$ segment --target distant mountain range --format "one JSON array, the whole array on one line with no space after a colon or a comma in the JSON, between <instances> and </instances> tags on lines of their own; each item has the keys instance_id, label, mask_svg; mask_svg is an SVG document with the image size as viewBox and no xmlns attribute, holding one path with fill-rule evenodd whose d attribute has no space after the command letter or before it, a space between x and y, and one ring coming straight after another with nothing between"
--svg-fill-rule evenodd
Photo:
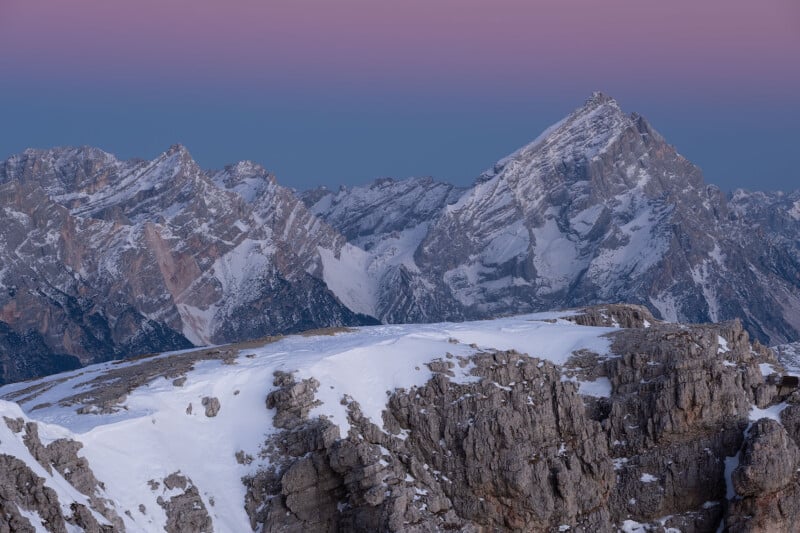
<instances>
[{"instance_id":1,"label":"distant mountain range","mask_svg":"<svg viewBox=\"0 0 800 533\"><path fill-rule=\"evenodd\" d=\"M740 318L752 336L764 343L777 344L800 340L800 193L735 192L730 198L714 186L704 184L700 169L677 153L641 116L625 114L613 99L596 92L583 106L477 178L469 189L425 178L382 179L363 187L312 190L296 194L255 163L241 162L219 171L201 170L184 147L176 145L152 161L122 161L94 147L27 150L0 163L0 382L13 381L113 358L328 326L472 319L598 303L625 302L643 304L665 320L699 322Z\"/></svg>"}]
</instances>

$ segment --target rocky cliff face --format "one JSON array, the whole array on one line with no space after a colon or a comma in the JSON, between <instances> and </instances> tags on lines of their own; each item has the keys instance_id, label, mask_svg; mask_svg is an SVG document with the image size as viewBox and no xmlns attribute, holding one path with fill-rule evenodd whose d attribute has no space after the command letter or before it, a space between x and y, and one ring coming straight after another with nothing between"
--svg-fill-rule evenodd
<instances>
[{"instance_id":1,"label":"rocky cliff face","mask_svg":"<svg viewBox=\"0 0 800 533\"><path fill-rule=\"evenodd\" d=\"M5 424L0 425L0 457L9 480L3 483L3 517L21 531L39 521L49 530L166 531L476 531L793 531L800 512L800 393L772 352L750 339L739 322L686 325L659 322L642 306L611 305L568 312L534 315L477 323L371 327L350 331L327 331L242 345L98 366L44 380L0 388Z\"/></svg>"},{"instance_id":2,"label":"rocky cliff face","mask_svg":"<svg viewBox=\"0 0 800 533\"><path fill-rule=\"evenodd\" d=\"M284 461L280 468L250 479L250 502L263 502L253 519L268 531L302 530L477 531L592 531L643 530L716 531L720 526L739 531L791 531L800 510L794 502L799 461L796 444L778 420L757 417L786 409L787 403L763 412L759 409L783 398L762 374L758 361L776 361L762 346L752 346L738 322L717 326L686 326L658 324L644 308L609 307L572 318L578 322L639 323L613 336L612 358L604 359L591 352L575 352L563 367L514 351L483 351L470 358L477 384L453 384L449 378L458 358L432 364L435 376L423 386L393 393L383 415L383 428L364 419L357 404L350 404L351 431L339 440L329 421L302 417L313 403L316 381L296 383L279 376L267 404L289 414L286 429L273 442L294 442L294 449L268 443L272 454ZM612 393L607 397L582 396L571 379L609 379ZM787 509L765 508L757 501L780 501L789 498Z\"/></svg>"},{"instance_id":3,"label":"rocky cliff face","mask_svg":"<svg viewBox=\"0 0 800 533\"><path fill-rule=\"evenodd\" d=\"M3 344L18 343L9 335L40 340L53 355L51 366L28 363L7 366L0 383L67 367L55 354L70 354L84 364L129 355L258 337L271 333L302 330L318 326L364 323L365 319L343 306L320 279L321 264L317 246L323 246L335 255L344 243L343 237L309 213L292 193L276 184L273 177L255 165L242 163L211 175L199 169L183 146L175 146L153 161L119 161L110 155L92 148L28 151L5 162L0 168L0 200L3 223L0 227L0 285L0 320L8 332ZM3 357L12 358L11 351L3 351Z\"/></svg>"}]
</instances>

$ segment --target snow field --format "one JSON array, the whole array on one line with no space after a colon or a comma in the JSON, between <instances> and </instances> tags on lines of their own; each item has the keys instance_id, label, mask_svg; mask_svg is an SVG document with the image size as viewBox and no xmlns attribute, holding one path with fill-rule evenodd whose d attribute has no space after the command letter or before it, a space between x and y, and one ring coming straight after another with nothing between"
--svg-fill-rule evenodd
<instances>
[{"instance_id":1,"label":"snow field","mask_svg":"<svg viewBox=\"0 0 800 533\"><path fill-rule=\"evenodd\" d=\"M447 356L468 356L478 349L515 350L559 364L565 363L573 351L583 348L607 355L610 341L604 335L615 328L584 327L558 318L567 313L543 313L481 322L366 327L337 335L293 336L253 349L242 349L233 365L215 359L196 363L181 387L162 377L130 392L118 412L107 414L76 414L77 405L61 406L59 400L87 388L87 382L118 366L107 363L40 380L53 386L35 398L20 396L21 407L11 402L0 402L0 414L38 421L43 443L64 436L84 443L80 454L87 458L97 478L105 483L105 492L131 531L161 531L167 517L156 501L160 495L167 500L174 492L166 492L162 480L176 470L191 480L199 492L217 531L249 531L249 520L243 508L245 488L240 479L268 463L258 455L261 446L275 430L272 423L273 412L265 408L265 398L273 388L274 371L296 372L296 380L313 377L321 382L316 397L322 402L310 415L324 415L339 426L341 436L349 430L346 409L339 401L346 395L358 402L365 416L382 428L382 413L388 399L387 391L423 385L432 377L426 363ZM1 451L23 458L40 476L45 473L23 445L20 437L0 423ZM86 500L65 481L46 476L63 502ZM610 382L599 380L593 383L578 383L581 394L610 395ZM214 418L207 417L201 402L204 397L218 397L221 407ZM453 381L464 382L477 379L457 364ZM0 387L0 397L31 386L31 382ZM235 456L241 451L255 459L251 464L239 464ZM153 359L120 363L134 367ZM152 491L149 481L162 482L159 488ZM32 410L46 401L52 405ZM179 353L157 357L180 357ZM542 321L557 318L555 324ZM147 512L138 511L140 503Z\"/></svg>"}]
</instances>

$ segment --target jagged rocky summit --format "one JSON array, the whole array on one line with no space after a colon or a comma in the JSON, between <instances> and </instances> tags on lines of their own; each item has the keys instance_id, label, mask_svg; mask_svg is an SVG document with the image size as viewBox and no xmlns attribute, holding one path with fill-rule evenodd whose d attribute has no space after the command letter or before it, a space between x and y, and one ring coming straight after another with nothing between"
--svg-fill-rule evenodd
<instances>
[{"instance_id":1,"label":"jagged rocky summit","mask_svg":"<svg viewBox=\"0 0 800 533\"><path fill-rule=\"evenodd\" d=\"M375 323L374 319L356 314L343 305L321 280L321 249L337 254L345 238L310 213L302 203L262 168L246 161L211 174L200 169L183 146L176 145L153 161L122 161L94 148L29 150L0 165L0 200L3 222L0 226L0 362L2 383L94 362L155 351L226 342L318 327Z\"/></svg>"},{"instance_id":2,"label":"jagged rocky summit","mask_svg":"<svg viewBox=\"0 0 800 533\"><path fill-rule=\"evenodd\" d=\"M797 339L800 328L800 193L772 194L738 191L729 199L716 186L703 184L701 170L676 152L642 116L625 114L614 99L597 92L580 108L526 146L495 164L466 191L428 180L384 181L340 191L314 190L302 196L313 211L365 251L366 274L373 276L372 293L355 296L334 289L343 301L385 321L458 320L598 303L627 302L643 304L665 320L699 322L741 319L750 333L768 345Z\"/></svg>"},{"instance_id":3,"label":"jagged rocky summit","mask_svg":"<svg viewBox=\"0 0 800 533\"><path fill-rule=\"evenodd\" d=\"M775 354L750 338L739 322L688 325L660 322L641 306L611 305L477 322L330 329L250 343L186 351L100 365L0 388L0 514L3 531L101 531L236 532L249 531L573 531L792 532L800 515L800 394Z\"/></svg>"},{"instance_id":4,"label":"jagged rocky summit","mask_svg":"<svg viewBox=\"0 0 800 533\"><path fill-rule=\"evenodd\" d=\"M615 100L597 92L580 108L477 178L471 187L461 188L428 178L382 179L362 187L312 190L296 195L260 166L244 161L218 171L204 171L179 144L152 161L122 161L94 147L27 150L0 165L0 382L9 382L130 355L247 339L317 327L474 319L582 305L625 301L645 305L659 317L673 321L706 322L740 318L749 334L768 345L800 339L800 193L752 193L740 190L728 198L717 188L703 183L700 170L681 156L641 116L624 114Z\"/></svg>"}]
</instances>

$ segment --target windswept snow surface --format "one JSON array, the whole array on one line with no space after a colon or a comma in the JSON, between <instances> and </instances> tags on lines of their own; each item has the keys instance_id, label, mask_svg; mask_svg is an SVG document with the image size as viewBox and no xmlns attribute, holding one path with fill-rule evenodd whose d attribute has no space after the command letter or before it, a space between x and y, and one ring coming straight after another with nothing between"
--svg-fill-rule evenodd
<instances>
[{"instance_id":1,"label":"windswept snow surface","mask_svg":"<svg viewBox=\"0 0 800 533\"><path fill-rule=\"evenodd\" d=\"M18 403L0 400L0 416L38 421L43 442L67 437L84 443L79 454L87 458L97 478L105 483L103 496L111 500L130 531L162 531L167 518L156 500L164 489L150 490L148 480L159 481L178 470L197 487L217 531L250 531L250 524L244 509L245 488L240 479L268 464L257 453L267 437L276 431L272 425L273 411L265 409L265 397L273 388L274 371L296 372L296 379L315 377L320 383L316 397L322 402L310 415L324 414L340 427L342 436L349 430L345 408L340 401L345 394L359 403L365 415L382 427L381 414L388 400L387 391L423 385L432 375L425 363L447 356L468 356L482 349L512 349L562 365L576 349L588 349L600 354L609 353L610 341L605 335L615 328L583 327L563 319L569 312L533 314L481 322L374 326L332 335L290 336L256 348L241 349L233 365L216 360L196 362L182 387L161 376L129 393L117 412L110 414L77 414L75 405L61 405L59 401L89 387L89 382L114 369L147 364L155 358L117 363L105 363L32 382L18 383L0 387L0 398L5 399L41 382L52 386L33 398L28 393L16 396ZM58 492L61 503L86 500L62 479L48 475L26 450L19 434L13 434L0 422L0 452L21 457ZM221 407L216 417L206 417L200 401L207 396L218 397ZM457 366L454 382L480 379ZM240 450L257 459L249 465L238 464L234 455ZM156 358L181 357L187 351L157 356ZM145 504L146 514L138 512L139 504Z\"/></svg>"}]
</instances>

